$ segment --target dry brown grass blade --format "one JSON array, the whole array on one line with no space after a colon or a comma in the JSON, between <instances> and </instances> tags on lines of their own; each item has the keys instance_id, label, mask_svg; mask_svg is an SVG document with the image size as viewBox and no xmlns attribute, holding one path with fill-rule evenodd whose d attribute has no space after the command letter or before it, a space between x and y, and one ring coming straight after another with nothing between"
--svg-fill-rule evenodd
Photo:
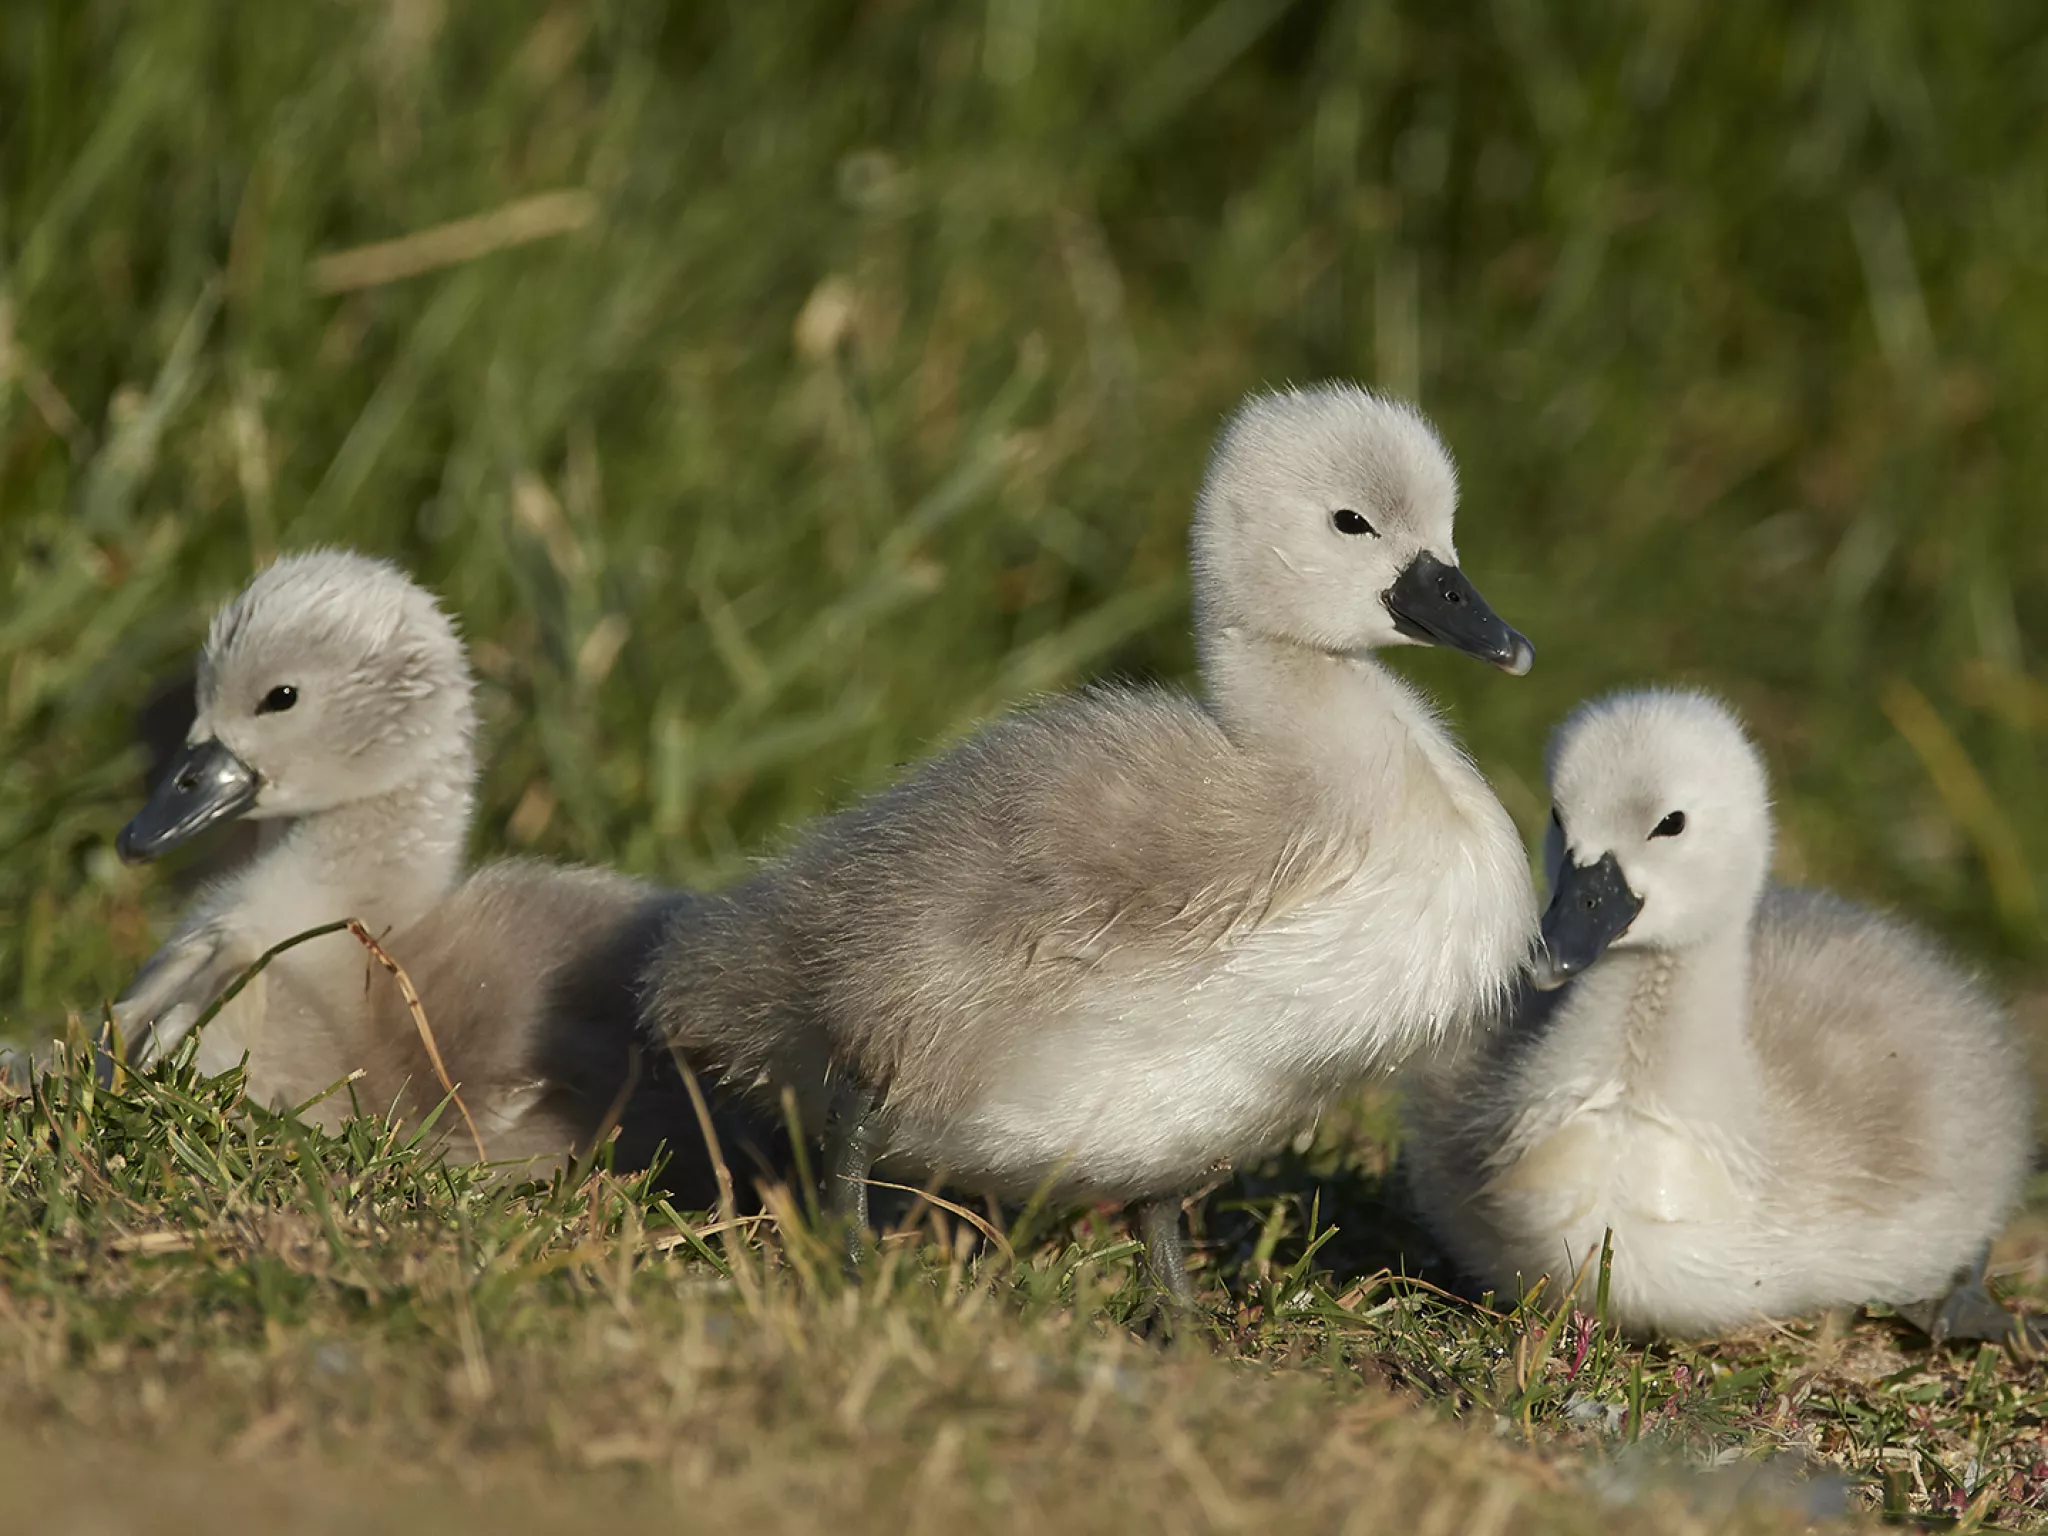
<instances>
[{"instance_id":1,"label":"dry brown grass blade","mask_svg":"<svg viewBox=\"0 0 2048 1536\"><path fill-rule=\"evenodd\" d=\"M709 1237L734 1231L747 1232L761 1225L774 1224L777 1218L766 1212L737 1217L730 1222L721 1220L702 1228L690 1228L687 1234L677 1233L649 1239L641 1245L641 1251L652 1253L667 1253L679 1248L691 1246L693 1239L700 1241Z\"/></svg>"},{"instance_id":2,"label":"dry brown grass blade","mask_svg":"<svg viewBox=\"0 0 2048 1536\"><path fill-rule=\"evenodd\" d=\"M316 293L331 294L377 286L472 261L493 252L580 229L592 222L599 212L596 199L587 190L571 189L539 194L510 202L488 213L445 223L391 240L320 256L312 264L311 281Z\"/></svg>"},{"instance_id":3,"label":"dry brown grass blade","mask_svg":"<svg viewBox=\"0 0 2048 1536\"><path fill-rule=\"evenodd\" d=\"M692 1068L678 1051L675 1061L691 1101L713 1170L719 1194L720 1231L728 1265L735 1283L750 1306L758 1306L759 1297L740 1232L734 1181L702 1089Z\"/></svg>"},{"instance_id":4,"label":"dry brown grass blade","mask_svg":"<svg viewBox=\"0 0 2048 1536\"><path fill-rule=\"evenodd\" d=\"M1505 1320L1506 1314L1417 1276L1404 1274L1384 1267L1352 1284L1337 1300L1337 1304L1343 1311L1355 1311L1359 1302L1382 1286L1396 1282L1404 1288L1430 1293L1479 1315L1494 1320Z\"/></svg>"},{"instance_id":5,"label":"dry brown grass blade","mask_svg":"<svg viewBox=\"0 0 2048 1536\"><path fill-rule=\"evenodd\" d=\"M358 919L350 918L347 924L348 930L395 979L439 1083L444 1092L454 1103L470 1134L480 1162L489 1162L488 1155L478 1127L447 1070L418 993L405 970Z\"/></svg>"},{"instance_id":6,"label":"dry brown grass blade","mask_svg":"<svg viewBox=\"0 0 2048 1536\"><path fill-rule=\"evenodd\" d=\"M997 1247L1007 1262L1014 1264L1016 1260L1015 1250L1000 1229L968 1208L939 1196L934 1191L899 1183L869 1178L867 1182L871 1188L885 1189L910 1194L931 1206L946 1211L972 1226Z\"/></svg>"}]
</instances>

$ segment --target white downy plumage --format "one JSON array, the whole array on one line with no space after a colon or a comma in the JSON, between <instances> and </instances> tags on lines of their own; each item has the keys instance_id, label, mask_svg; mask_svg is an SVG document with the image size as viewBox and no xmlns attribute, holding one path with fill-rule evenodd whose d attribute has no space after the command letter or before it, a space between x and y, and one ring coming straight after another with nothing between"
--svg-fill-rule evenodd
<instances>
[{"instance_id":1,"label":"white downy plumage","mask_svg":"<svg viewBox=\"0 0 2048 1536\"><path fill-rule=\"evenodd\" d=\"M1419 1206L1471 1274L1504 1290L1549 1274L1558 1291L1613 1231L1609 1304L1614 1320L1634 1332L1697 1335L1837 1304L1947 1302L1921 1310L1936 1333L2000 1338L2010 1323L1981 1290L1981 1255L2016 1200L2032 1148L2027 1081L2000 1007L1926 937L1900 922L1823 894L1768 886L1772 831L1765 767L1735 718L1720 702L1693 693L1627 692L1582 706L1557 731L1548 758L1555 813L1545 854L1555 894L1543 926L1550 957L1537 978L1563 990L1524 989L1509 1027L1414 1075L1408 1155Z\"/></svg>"}]
</instances>

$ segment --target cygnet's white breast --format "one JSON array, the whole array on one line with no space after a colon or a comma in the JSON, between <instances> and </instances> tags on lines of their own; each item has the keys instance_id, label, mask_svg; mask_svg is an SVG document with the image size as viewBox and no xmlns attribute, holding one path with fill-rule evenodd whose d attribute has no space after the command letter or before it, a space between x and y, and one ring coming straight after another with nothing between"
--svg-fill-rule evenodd
<instances>
[{"instance_id":1,"label":"cygnet's white breast","mask_svg":"<svg viewBox=\"0 0 2048 1536\"><path fill-rule=\"evenodd\" d=\"M1713 1122L1670 1111L1610 1078L1573 1104L1563 1105L1517 1133L1486 1166L1474 1198L1492 1231L1495 1250L1486 1256L1487 1277L1526 1284L1547 1273L1555 1299L1591 1259L1578 1301L1589 1304L1602 1245L1613 1235L1609 1304L1616 1322L1634 1328L1653 1318L1680 1332L1719 1328L1769 1309L1785 1298L1768 1274L1771 1247L1782 1235L1761 1230L1759 1201L1765 1183L1755 1149Z\"/></svg>"},{"instance_id":2,"label":"cygnet's white breast","mask_svg":"<svg viewBox=\"0 0 2048 1536\"><path fill-rule=\"evenodd\" d=\"M1481 777L1417 701L1400 726L1420 734L1398 752L1390 791L1357 811L1373 825L1303 897L1208 949L1177 957L1112 953L1069 1011L1042 1015L983 1083L969 1113L927 1124L906 1116L895 1131L898 1147L930 1165L1029 1191L1054 1171L1091 1190L1136 1192L1194 1180L1221 1161L1256 1155L1299 1131L1327 1106L1332 1089L1388 1067L1470 1019L1473 999L1502 997L1528 952L1533 913L1519 834Z\"/></svg>"}]
</instances>

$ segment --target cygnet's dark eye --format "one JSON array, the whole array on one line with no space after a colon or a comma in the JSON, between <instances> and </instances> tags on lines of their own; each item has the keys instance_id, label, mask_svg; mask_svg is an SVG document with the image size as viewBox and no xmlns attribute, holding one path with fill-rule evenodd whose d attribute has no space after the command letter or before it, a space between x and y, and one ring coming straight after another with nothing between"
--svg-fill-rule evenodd
<instances>
[{"instance_id":1,"label":"cygnet's dark eye","mask_svg":"<svg viewBox=\"0 0 2048 1536\"><path fill-rule=\"evenodd\" d=\"M1332 515L1332 524L1338 531L1347 535L1376 535L1376 531L1367 519L1356 511L1348 508L1335 511Z\"/></svg>"},{"instance_id":2,"label":"cygnet's dark eye","mask_svg":"<svg viewBox=\"0 0 2048 1536\"><path fill-rule=\"evenodd\" d=\"M255 710L258 715L285 711L293 708L297 701L298 693L295 687L287 684L274 687L266 693Z\"/></svg>"},{"instance_id":3,"label":"cygnet's dark eye","mask_svg":"<svg viewBox=\"0 0 2048 1536\"><path fill-rule=\"evenodd\" d=\"M1683 811L1673 811L1665 816L1655 827L1650 834L1651 839L1662 837L1676 837L1684 831L1687 819Z\"/></svg>"}]
</instances>

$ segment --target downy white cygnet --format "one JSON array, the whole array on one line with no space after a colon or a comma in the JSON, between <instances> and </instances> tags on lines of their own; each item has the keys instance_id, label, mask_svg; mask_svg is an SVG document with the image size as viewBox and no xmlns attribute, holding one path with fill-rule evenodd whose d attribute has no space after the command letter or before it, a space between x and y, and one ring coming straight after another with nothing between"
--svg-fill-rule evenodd
<instances>
[{"instance_id":1,"label":"downy white cygnet","mask_svg":"<svg viewBox=\"0 0 2048 1536\"><path fill-rule=\"evenodd\" d=\"M662 1037L724 1065L733 1084L793 1085L815 1119L831 1099L827 1176L833 1203L863 1227L871 1162L1007 1199L1033 1195L1137 1201L1156 1276L1178 1300L1191 1297L1177 1229L1181 1199L1227 1161L1263 1153L1311 1121L1339 1094L1503 996L1534 943L1535 910L1514 825L1424 698L1372 654L1408 642L1451 646L1518 675L1531 665L1532 647L1492 613L1460 571L1452 540L1455 471L1435 432L1414 408L1349 385L1328 385L1250 397L1219 438L1191 532L1194 606L1206 698L1150 687L1098 687L1005 717L885 792L825 822L750 881L685 913L658 969L649 1015Z\"/></svg>"},{"instance_id":2,"label":"downy white cygnet","mask_svg":"<svg viewBox=\"0 0 2048 1536\"><path fill-rule=\"evenodd\" d=\"M460 638L433 598L392 565L339 550L288 556L263 571L214 619L199 663L196 716L183 751L118 841L124 859L152 859L209 826L240 816L263 828L257 856L205 895L113 1008L132 1060L167 1051L262 953L310 929L354 916L399 963L418 989L430 1030L492 1161L559 1160L617 1125L624 1162L645 1161L658 1135L672 1139L675 1188L710 1199L709 1168L684 1089L666 1050L647 1042L636 1021L642 974L656 938L688 898L612 873L513 860L461 878L475 779L472 681ZM211 1072L245 1061L249 1096L279 1109L305 1104L355 1071L354 1094L328 1095L307 1114L331 1126L356 1102L417 1125L445 1096L401 991L363 945L345 930L282 951L206 1027L197 1060ZM717 1120L734 1154L774 1139L722 1108ZM451 1108L437 1126L452 1156L475 1156L466 1125Z\"/></svg>"},{"instance_id":3,"label":"downy white cygnet","mask_svg":"<svg viewBox=\"0 0 2048 1536\"><path fill-rule=\"evenodd\" d=\"M461 877L475 778L472 681L461 640L432 597L392 565L343 551L322 550L283 558L260 573L213 618L199 661L195 717L184 748L116 842L125 861L151 860L217 823L244 816L262 825L256 857L201 898L116 1004L113 1013L133 1056L170 1048L219 994L269 948L321 924L356 916L376 935L388 936L423 918ZM308 941L278 956L208 1025L200 1061L221 1071L248 1053L250 1095L280 1105L309 1099L353 1069L353 1028L332 1015L334 1001L362 991L367 957L354 937L341 933Z\"/></svg>"},{"instance_id":4,"label":"downy white cygnet","mask_svg":"<svg viewBox=\"0 0 2048 1536\"><path fill-rule=\"evenodd\" d=\"M1554 812L1544 848L1553 894L1542 927L1548 953L1505 1028L1414 1074L1407 1155L1418 1206L1472 1276L1505 1290L1549 1274L1558 1290L1612 1236L1609 1306L1615 1323L1638 1334L1704 1335L1770 1317L1873 1301L1906 1305L1936 1336L2004 1337L2013 1323L1982 1288L1983 1255L2016 1199L2032 1147L2027 1079L2000 1007L1923 933L1826 894L1770 886L1772 827L1765 766L1736 719L1720 702L1691 692L1623 692L1582 706L1556 731L1547 757Z\"/></svg>"}]
</instances>

